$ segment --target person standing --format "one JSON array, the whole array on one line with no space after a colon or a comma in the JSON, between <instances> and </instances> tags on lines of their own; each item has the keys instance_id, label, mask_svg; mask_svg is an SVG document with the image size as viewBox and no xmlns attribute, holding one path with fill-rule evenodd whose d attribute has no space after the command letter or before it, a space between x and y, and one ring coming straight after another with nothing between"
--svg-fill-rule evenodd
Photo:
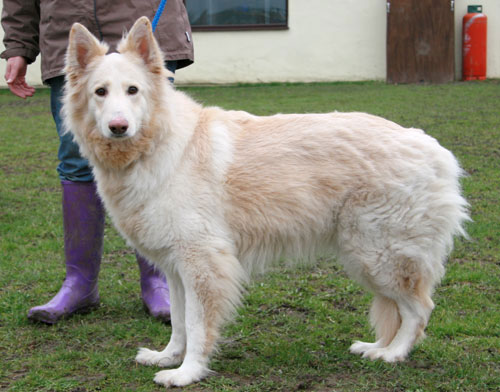
<instances>
[{"instance_id":1,"label":"person standing","mask_svg":"<svg viewBox=\"0 0 500 392\"><path fill-rule=\"evenodd\" d=\"M28 319L53 324L77 312L92 310L99 305L98 278L102 254L105 213L100 199L97 194L91 167L86 159L81 157L79 150L70 133L65 131L61 113L64 78L63 71L69 32L73 23L77 22L82 24L97 37L110 45L111 50L115 50L125 31L141 16L147 16L152 20L160 1L154 6L149 2L134 0L88 0L84 1L70 0L4 0L1 23L5 33L4 40L5 49L0 57L7 60L5 78L11 92L24 99L32 97L36 89L27 83L25 77L28 65L34 62L37 56L41 54L42 81L51 88L51 110L59 137L58 164L57 171L61 180L66 276L60 291L47 303L29 310ZM183 0L168 0L155 32L155 36L165 56L165 67L173 72L189 65L195 60L190 25ZM136 252L136 256L140 271L142 300L149 313L155 317L167 322L170 318L170 305L168 284L162 273L156 270Z\"/></svg>"}]
</instances>

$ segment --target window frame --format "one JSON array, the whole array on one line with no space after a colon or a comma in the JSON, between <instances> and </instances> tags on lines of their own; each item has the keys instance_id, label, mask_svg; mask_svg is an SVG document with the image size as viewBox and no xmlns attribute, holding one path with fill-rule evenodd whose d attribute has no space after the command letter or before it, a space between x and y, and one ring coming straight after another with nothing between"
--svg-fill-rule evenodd
<instances>
[{"instance_id":1,"label":"window frame","mask_svg":"<svg viewBox=\"0 0 500 392\"><path fill-rule=\"evenodd\" d=\"M289 23L289 2L290 1L286 0L285 7L286 5L286 9L285 24L243 24L221 25L191 25L191 29L193 32L204 31L248 31L279 30L288 30L289 28L288 21ZM186 4L190 0L185 0Z\"/></svg>"}]
</instances>

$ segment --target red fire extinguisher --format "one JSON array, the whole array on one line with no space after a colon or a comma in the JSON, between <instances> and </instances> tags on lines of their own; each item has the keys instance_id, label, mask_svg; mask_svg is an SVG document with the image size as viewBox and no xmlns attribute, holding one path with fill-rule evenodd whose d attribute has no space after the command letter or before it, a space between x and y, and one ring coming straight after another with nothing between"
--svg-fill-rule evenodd
<instances>
[{"instance_id":1,"label":"red fire extinguisher","mask_svg":"<svg viewBox=\"0 0 500 392\"><path fill-rule=\"evenodd\" d=\"M483 14L481 5L468 5L468 12L463 18L463 80L482 80L486 79L486 63L487 59L486 55L487 41L487 17Z\"/></svg>"}]
</instances>

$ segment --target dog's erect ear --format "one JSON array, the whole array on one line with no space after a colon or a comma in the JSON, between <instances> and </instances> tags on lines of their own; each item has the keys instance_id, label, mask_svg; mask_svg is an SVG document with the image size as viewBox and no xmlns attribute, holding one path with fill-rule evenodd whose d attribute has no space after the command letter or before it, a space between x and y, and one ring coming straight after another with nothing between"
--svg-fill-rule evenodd
<instances>
[{"instance_id":1,"label":"dog's erect ear","mask_svg":"<svg viewBox=\"0 0 500 392\"><path fill-rule=\"evenodd\" d=\"M66 71L68 74L77 73L84 70L93 59L97 56L102 56L106 54L109 48L105 44L101 44L84 26L76 22L71 28L68 47L66 55Z\"/></svg>"},{"instance_id":2,"label":"dog's erect ear","mask_svg":"<svg viewBox=\"0 0 500 392\"><path fill-rule=\"evenodd\" d=\"M141 58L151 71L155 73L163 71L163 62L164 62L162 53L153 35L151 23L147 17L141 17L136 21L128 34L122 41L118 47L118 52L123 53L129 52L136 53Z\"/></svg>"}]
</instances>

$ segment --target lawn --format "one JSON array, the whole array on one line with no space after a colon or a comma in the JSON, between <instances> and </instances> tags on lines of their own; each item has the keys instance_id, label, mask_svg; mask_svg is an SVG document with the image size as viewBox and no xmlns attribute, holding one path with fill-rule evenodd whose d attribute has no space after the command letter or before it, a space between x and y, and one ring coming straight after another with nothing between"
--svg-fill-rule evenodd
<instances>
[{"instance_id":1,"label":"lawn","mask_svg":"<svg viewBox=\"0 0 500 392\"><path fill-rule=\"evenodd\" d=\"M371 296L349 279L333 259L323 259L316 267L294 270L280 266L252 283L235 321L225 327L219 353L212 360L211 366L217 373L203 382L183 389L190 391L500 391L500 81L439 85L387 85L379 82L275 85L250 85L219 87L183 87L185 91L204 104L249 111L260 115L295 112L362 111L380 115L403 125L422 128L454 152L469 175L463 181L464 192L471 205L472 222L468 225L469 240L458 239L447 266L447 274L434 295L436 306L427 329L427 338L415 348L406 362L395 364L367 361L347 352L353 339L373 340L367 317ZM53 326L29 323L25 315L29 308L47 301L57 292L64 278L60 198L61 194L56 170L58 141L50 113L48 91L42 89L31 99L23 102L1 89L0 96L0 391L160 391L151 379L159 368L138 366L133 360L139 346L160 349L168 342L171 327L148 317L141 305L138 273L133 254L108 221L106 225L104 253L100 277L101 307L92 313L77 316Z\"/></svg>"}]
</instances>

